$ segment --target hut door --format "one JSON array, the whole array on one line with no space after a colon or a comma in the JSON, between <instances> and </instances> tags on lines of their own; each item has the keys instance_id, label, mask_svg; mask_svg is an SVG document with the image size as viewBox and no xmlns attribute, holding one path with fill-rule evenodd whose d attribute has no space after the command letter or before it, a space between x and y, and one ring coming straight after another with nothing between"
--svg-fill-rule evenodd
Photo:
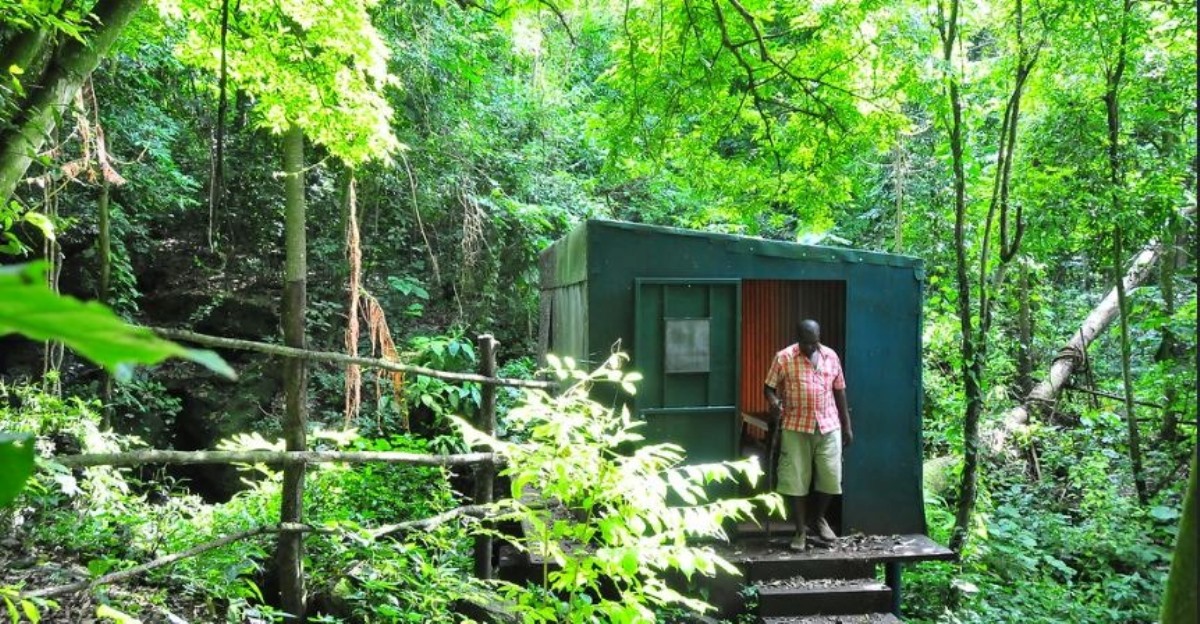
<instances>
[{"instance_id":1,"label":"hut door","mask_svg":"<svg viewBox=\"0 0 1200 624\"><path fill-rule=\"evenodd\" d=\"M686 448L689 464L732 459L737 453L737 398L740 358L740 279L636 279L634 365L645 376L636 398L637 413L648 422L644 434L649 442L673 442Z\"/></svg>"}]
</instances>

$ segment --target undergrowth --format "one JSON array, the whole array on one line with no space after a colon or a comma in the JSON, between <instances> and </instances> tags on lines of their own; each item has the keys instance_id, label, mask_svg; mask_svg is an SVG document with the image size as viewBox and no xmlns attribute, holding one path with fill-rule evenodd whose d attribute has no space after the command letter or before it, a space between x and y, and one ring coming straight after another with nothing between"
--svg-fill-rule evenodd
<instances>
[{"instance_id":1,"label":"undergrowth","mask_svg":"<svg viewBox=\"0 0 1200 624\"><path fill-rule=\"evenodd\" d=\"M1140 506L1133 492L1129 463L1116 441L1123 432L1100 419L1089 425L1086 419L1081 427L1043 430L1039 434L1041 480L1029 478L1022 460L995 467L982 493L973 532L961 563L920 563L906 576L905 617L914 622L1019 622L1023 624L1061 622L1117 623L1157 621L1176 534L1184 481L1166 479L1147 506ZM941 498L929 497L925 505L931 536L942 544L947 542L954 524L953 507Z\"/></svg>"},{"instance_id":2,"label":"undergrowth","mask_svg":"<svg viewBox=\"0 0 1200 624\"><path fill-rule=\"evenodd\" d=\"M339 530L336 534L313 535L306 539L306 568L314 622L451 622L454 602L470 589L470 542L462 526L448 523L430 532L379 539L363 538L362 528L429 517L456 504L442 469L396 465L338 466L313 466L306 481L305 518L312 525ZM264 466L245 467L246 488L224 503L210 505L161 473L142 480L131 470L101 467L70 470L43 460L42 469L15 505L3 511L1 535L19 542L32 569L54 562L92 579L232 534L276 524L282 474ZM270 605L269 586L273 579L274 535L268 534L218 548L153 571L131 588L99 588L94 599L110 612L158 621L183 609L198 621L255 622L280 621L282 614ZM34 386L0 387L0 429L37 433L39 454L114 452L142 447L139 439L100 431L98 404L77 399L61 399ZM428 443L401 434L382 439L361 439L342 434L321 439L320 444L364 450L428 451ZM260 437L243 435L225 443L223 448L248 450L276 447ZM54 619L54 607L44 604L42 617ZM0 574L0 586L13 584L7 570ZM54 584L54 576L29 579Z\"/></svg>"}]
</instances>

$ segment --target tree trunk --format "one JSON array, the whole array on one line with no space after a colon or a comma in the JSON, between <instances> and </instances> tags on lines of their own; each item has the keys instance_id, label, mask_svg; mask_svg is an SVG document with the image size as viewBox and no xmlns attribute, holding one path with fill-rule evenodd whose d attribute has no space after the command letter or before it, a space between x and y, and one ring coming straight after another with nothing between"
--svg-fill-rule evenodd
<instances>
[{"instance_id":1,"label":"tree trunk","mask_svg":"<svg viewBox=\"0 0 1200 624\"><path fill-rule=\"evenodd\" d=\"M1118 304L1118 314L1120 330L1121 361L1129 450L1135 487L1138 499L1142 505L1146 505L1148 501L1147 487L1142 464L1139 427L1135 409L1130 364L1131 355L1128 314L1128 304L1126 291L1121 273L1122 234L1119 225L1115 232L1113 273Z\"/></svg>"},{"instance_id":2,"label":"tree trunk","mask_svg":"<svg viewBox=\"0 0 1200 624\"><path fill-rule=\"evenodd\" d=\"M1180 255L1178 217L1173 213L1169 218L1165 234L1165 240L1169 241L1164 250L1164 257L1160 267L1159 279L1164 315L1169 319L1175 314L1175 294L1174 281ZM1172 443L1178 439L1178 425L1181 414L1176 404L1178 400L1179 390L1175 377L1171 376L1167 379L1164 395L1163 419L1158 434L1159 442ZM1157 363L1178 361L1177 346L1178 342L1168 321L1162 329L1159 348L1154 356Z\"/></svg>"},{"instance_id":3,"label":"tree trunk","mask_svg":"<svg viewBox=\"0 0 1200 624\"><path fill-rule=\"evenodd\" d=\"M110 305L111 255L110 210L111 187L107 179L102 179L98 204L98 240L99 274L98 297L103 304Z\"/></svg>"},{"instance_id":4,"label":"tree trunk","mask_svg":"<svg viewBox=\"0 0 1200 624\"><path fill-rule=\"evenodd\" d=\"M898 131L897 142L893 150L894 163L893 176L893 187L895 198L895 212L894 235L892 253L903 253L903 237L905 186L909 166L907 148L903 141L904 134Z\"/></svg>"},{"instance_id":5,"label":"tree trunk","mask_svg":"<svg viewBox=\"0 0 1200 624\"><path fill-rule=\"evenodd\" d=\"M362 262L362 249L357 214L356 180L354 170L346 170L344 174L341 219L341 228L344 233L346 266L346 277L348 288L347 326L344 337L344 342L347 354L353 357L357 357L360 338L360 313ZM350 429L360 410L361 404L361 368L356 364L351 364L346 367L345 378L344 429Z\"/></svg>"},{"instance_id":6,"label":"tree trunk","mask_svg":"<svg viewBox=\"0 0 1200 624\"><path fill-rule=\"evenodd\" d=\"M1191 467L1191 473L1185 495L1175 547L1167 582L1160 621L1164 624L1193 624L1200 620L1197 595L1199 585L1197 559L1197 512L1196 508L1197 490L1197 462L1194 449Z\"/></svg>"},{"instance_id":7,"label":"tree trunk","mask_svg":"<svg viewBox=\"0 0 1200 624\"><path fill-rule=\"evenodd\" d=\"M1124 0L1116 60L1111 70L1106 70L1106 90L1103 98L1106 113L1111 205L1111 218L1117 223L1114 227L1114 277L1121 333L1122 375L1125 400L1129 450L1136 491L1140 503L1145 505L1147 501L1146 486L1141 464L1140 437L1132 392L1128 319L1128 307L1125 288L1120 271L1122 248L1124 209L1124 180L1119 148L1121 125L1119 95L1126 63L1129 21L1133 0Z\"/></svg>"},{"instance_id":8,"label":"tree trunk","mask_svg":"<svg viewBox=\"0 0 1200 624\"><path fill-rule=\"evenodd\" d=\"M1033 320L1030 300L1031 290L1028 264L1022 262L1020 265L1018 283L1019 290L1018 295L1017 345L1017 366L1018 370L1017 385L1021 397L1028 396L1033 388L1033 355L1032 350Z\"/></svg>"},{"instance_id":9,"label":"tree trunk","mask_svg":"<svg viewBox=\"0 0 1200 624\"><path fill-rule=\"evenodd\" d=\"M7 127L16 113L21 110L21 103L42 86L33 79L41 76L51 53L55 39L49 29L38 29L23 32L11 38L0 50L0 68L18 67L23 72L15 78L20 86L19 90L6 84L0 84L0 127Z\"/></svg>"},{"instance_id":10,"label":"tree trunk","mask_svg":"<svg viewBox=\"0 0 1200 624\"><path fill-rule=\"evenodd\" d=\"M286 257L283 314L284 342L288 347L306 349L305 328L307 262L306 257L304 149L304 136L300 127L292 126L283 136L283 164L285 179L285 237ZM302 623L305 619L306 603L303 564L303 534L298 532L282 532L279 540L278 559L280 566L281 607L291 616L285 621ZM284 377L286 408L283 430L287 451L306 451L307 403L307 367L304 359L290 358L284 362ZM301 523L303 519L303 497L305 464L287 465L284 470L281 512L281 523Z\"/></svg>"},{"instance_id":11,"label":"tree trunk","mask_svg":"<svg viewBox=\"0 0 1200 624\"><path fill-rule=\"evenodd\" d=\"M955 224L954 233L959 316L960 320L963 382L967 405L964 420L964 461L956 515L956 523L949 547L958 552L965 543L970 519L976 497L978 458L977 446L979 417L982 411L981 360L978 355L973 326L966 252L965 229L965 173L963 153L963 136L962 105L958 82L952 71L953 53L958 35L959 0L950 0L948 15L939 3L939 27L943 50L943 60L946 64L946 88L950 117L950 144L954 182L954 194Z\"/></svg>"},{"instance_id":12,"label":"tree trunk","mask_svg":"<svg viewBox=\"0 0 1200 624\"><path fill-rule=\"evenodd\" d=\"M111 234L110 230L111 190L111 184L102 172L100 194L98 204L98 234L99 278L98 297L101 303L111 306L111 283ZM103 411L102 429L110 430L113 412L112 405L112 395L113 383L112 376L106 371L102 371L103 381L102 401Z\"/></svg>"},{"instance_id":13,"label":"tree trunk","mask_svg":"<svg viewBox=\"0 0 1200 624\"><path fill-rule=\"evenodd\" d=\"M41 87L30 95L12 117L13 125L0 133L0 202L7 202L25 173L37 152L41 149L54 126L57 112L68 109L79 88L109 50L120 33L143 4L144 0L100 0L93 8L92 16L95 27L86 43L66 37L37 82Z\"/></svg>"},{"instance_id":14,"label":"tree trunk","mask_svg":"<svg viewBox=\"0 0 1200 624\"><path fill-rule=\"evenodd\" d=\"M986 436L991 452L1001 452L1011 434L1024 427L1035 409L1052 403L1077 367L1083 363L1086 350L1098 335L1107 329L1117 314L1117 293L1114 289L1089 313L1080 327L1052 363L1047 378L1035 386L1026 399L1024 403L1010 410L1003 416L1000 427L992 431ZM1141 249L1124 278L1124 289L1130 293L1148 280L1161 252L1160 243L1154 242Z\"/></svg>"}]
</instances>

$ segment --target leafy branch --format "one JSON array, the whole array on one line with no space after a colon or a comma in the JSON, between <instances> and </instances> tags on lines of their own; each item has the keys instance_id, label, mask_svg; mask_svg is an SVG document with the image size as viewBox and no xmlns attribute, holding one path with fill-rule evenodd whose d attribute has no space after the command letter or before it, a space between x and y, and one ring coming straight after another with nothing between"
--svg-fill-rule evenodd
<instances>
[{"instance_id":1,"label":"leafy branch","mask_svg":"<svg viewBox=\"0 0 1200 624\"><path fill-rule=\"evenodd\" d=\"M508 462L502 473L511 481L511 497L493 504L496 519L522 523L522 535L500 535L543 565L543 581L539 589L500 583L500 591L512 601L515 610L526 622L653 621L651 607L678 606L703 613L712 607L669 588L663 574L675 570L690 579L693 575L738 574L735 568L709 548L688 544L694 538L725 540L724 522L751 519L753 510L761 504L773 513L781 513L781 500L773 493L749 499L714 498L713 487L743 478L753 483L762 473L756 460L685 466L683 449L674 444L649 444L637 430L644 425L623 408L605 407L591 397L601 383L631 395L642 375L619 370L626 356L614 353L601 367L590 373L576 369L574 360L546 357L559 380L574 382L557 397L540 390L527 391L524 404L509 413L510 427L528 437L528 442L506 442L476 429L462 419L454 419L470 445L491 448Z\"/></svg>"}]
</instances>

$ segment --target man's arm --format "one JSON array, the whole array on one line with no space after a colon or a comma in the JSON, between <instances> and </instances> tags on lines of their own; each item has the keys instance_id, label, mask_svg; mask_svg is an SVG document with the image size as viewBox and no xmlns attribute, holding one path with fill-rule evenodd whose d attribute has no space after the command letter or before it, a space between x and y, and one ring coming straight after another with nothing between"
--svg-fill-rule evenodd
<instances>
[{"instance_id":1,"label":"man's arm","mask_svg":"<svg viewBox=\"0 0 1200 624\"><path fill-rule=\"evenodd\" d=\"M845 388L833 390L834 399L838 412L841 426L843 446L849 446L853 441L853 433L846 397Z\"/></svg>"},{"instance_id":2,"label":"man's arm","mask_svg":"<svg viewBox=\"0 0 1200 624\"><path fill-rule=\"evenodd\" d=\"M764 385L764 394L769 406L769 412L772 420L776 419L781 415L782 402L777 393L775 388L769 385Z\"/></svg>"}]
</instances>

